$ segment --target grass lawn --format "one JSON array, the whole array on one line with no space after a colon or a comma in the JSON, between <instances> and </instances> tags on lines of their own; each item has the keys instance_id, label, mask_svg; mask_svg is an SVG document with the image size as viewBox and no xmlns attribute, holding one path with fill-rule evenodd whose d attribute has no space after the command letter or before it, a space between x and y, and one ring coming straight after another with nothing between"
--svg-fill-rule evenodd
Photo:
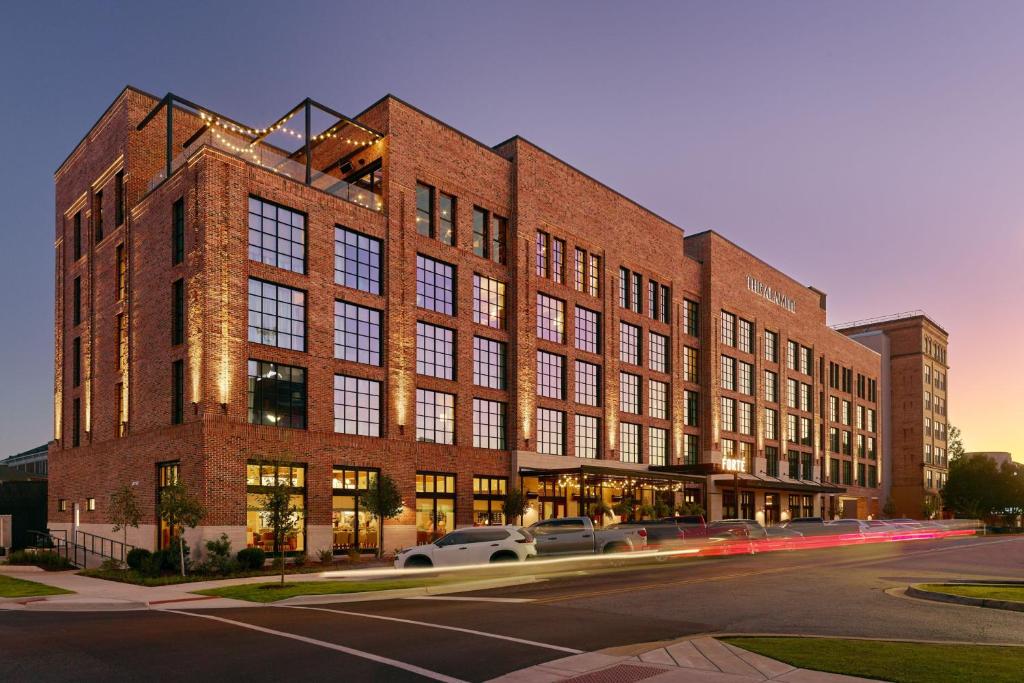
<instances>
[{"instance_id":1,"label":"grass lawn","mask_svg":"<svg viewBox=\"0 0 1024 683\"><path fill-rule=\"evenodd\" d=\"M1009 601L1024 602L1024 585L1005 585L1001 586L958 584L923 584L917 587L922 590L975 598Z\"/></svg>"},{"instance_id":2,"label":"grass lawn","mask_svg":"<svg viewBox=\"0 0 1024 683\"><path fill-rule=\"evenodd\" d=\"M19 579L3 575L0 575L0 597L6 598L30 597L51 595L68 594L72 592L67 590L42 584L36 582Z\"/></svg>"},{"instance_id":3,"label":"grass lawn","mask_svg":"<svg viewBox=\"0 0 1024 683\"><path fill-rule=\"evenodd\" d=\"M372 581L312 581L297 583L285 583L282 589L279 582L243 584L199 591L194 591L198 594L245 600L255 602L272 602L301 595L343 594L418 587L442 583L439 579L395 579Z\"/></svg>"},{"instance_id":4,"label":"grass lawn","mask_svg":"<svg viewBox=\"0 0 1024 683\"><path fill-rule=\"evenodd\" d=\"M276 576L280 577L280 570L269 567L259 570L235 572L227 575L215 575L196 572L192 572L183 577L176 573L168 573L157 576L148 576L134 570L107 570L99 568L83 570L78 573L90 577L151 587L234 578L244 578L260 576L265 576L269 579ZM334 564L326 565L312 563L299 568L288 564L285 575L313 573L350 569L352 565L340 564Z\"/></svg>"},{"instance_id":5,"label":"grass lawn","mask_svg":"<svg viewBox=\"0 0 1024 683\"><path fill-rule=\"evenodd\" d=\"M1024 648L988 646L923 644L825 638L740 637L722 639L738 647L786 662L796 667L903 683L972 683L983 680L992 683L1020 683L1024 669Z\"/></svg>"}]
</instances>

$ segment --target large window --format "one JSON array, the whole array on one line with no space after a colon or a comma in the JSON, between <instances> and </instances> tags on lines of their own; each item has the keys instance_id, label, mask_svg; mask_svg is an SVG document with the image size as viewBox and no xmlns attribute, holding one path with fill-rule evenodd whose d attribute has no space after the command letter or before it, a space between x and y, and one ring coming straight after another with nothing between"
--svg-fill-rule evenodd
<instances>
[{"instance_id":1,"label":"large window","mask_svg":"<svg viewBox=\"0 0 1024 683\"><path fill-rule=\"evenodd\" d=\"M184 399L185 387L184 364L184 360L176 360L172 364L171 424L182 424L184 420Z\"/></svg>"},{"instance_id":2,"label":"large window","mask_svg":"<svg viewBox=\"0 0 1024 683\"><path fill-rule=\"evenodd\" d=\"M377 366L381 365L381 311L368 308L344 301L335 301L334 330L334 356L339 359Z\"/></svg>"},{"instance_id":3,"label":"large window","mask_svg":"<svg viewBox=\"0 0 1024 683\"><path fill-rule=\"evenodd\" d=\"M620 446L620 461L630 463L640 463L640 425L624 422L620 422L620 432L619 436Z\"/></svg>"},{"instance_id":4,"label":"large window","mask_svg":"<svg viewBox=\"0 0 1024 683\"><path fill-rule=\"evenodd\" d=\"M776 410L769 408L764 408L764 438L772 440L778 440L778 413Z\"/></svg>"},{"instance_id":5,"label":"large window","mask_svg":"<svg viewBox=\"0 0 1024 683\"><path fill-rule=\"evenodd\" d=\"M753 404L740 401L737 404L737 411L738 433L745 435L753 435Z\"/></svg>"},{"instance_id":6,"label":"large window","mask_svg":"<svg viewBox=\"0 0 1024 683\"><path fill-rule=\"evenodd\" d=\"M592 353L600 353L600 313L578 306L575 309L574 325L575 329L575 345L577 349Z\"/></svg>"},{"instance_id":7,"label":"large window","mask_svg":"<svg viewBox=\"0 0 1024 683\"><path fill-rule=\"evenodd\" d=\"M73 302L72 306L73 310L73 324L77 326L82 322L82 300L81 277L75 277L73 281Z\"/></svg>"},{"instance_id":8,"label":"large window","mask_svg":"<svg viewBox=\"0 0 1024 683\"><path fill-rule=\"evenodd\" d=\"M768 370L764 370L764 385L765 389L764 396L765 401L776 403L778 402L778 376L775 372Z\"/></svg>"},{"instance_id":9,"label":"large window","mask_svg":"<svg viewBox=\"0 0 1024 683\"><path fill-rule=\"evenodd\" d=\"M601 269L601 261L599 256L591 254L589 258L588 281L588 294L595 297L599 296Z\"/></svg>"},{"instance_id":10,"label":"large window","mask_svg":"<svg viewBox=\"0 0 1024 683\"><path fill-rule=\"evenodd\" d=\"M157 463L157 485L155 499L158 507L164 489L180 481L180 465L178 461ZM167 549L170 545L172 534L172 530L169 524L157 514L158 522L158 528L157 549ZM174 536L181 532L181 528L180 525L175 531Z\"/></svg>"},{"instance_id":11,"label":"large window","mask_svg":"<svg viewBox=\"0 0 1024 683\"><path fill-rule=\"evenodd\" d=\"M439 238L442 243L448 245L454 245L456 232L456 197L443 193L439 193L439 213L440 233Z\"/></svg>"},{"instance_id":12,"label":"large window","mask_svg":"<svg viewBox=\"0 0 1024 683\"><path fill-rule=\"evenodd\" d=\"M507 219L492 215L491 220L490 251L489 257L494 261L500 264L506 263L507 239Z\"/></svg>"},{"instance_id":13,"label":"large window","mask_svg":"<svg viewBox=\"0 0 1024 683\"><path fill-rule=\"evenodd\" d=\"M248 423L305 429L307 394L306 369L252 359L248 360Z\"/></svg>"},{"instance_id":14,"label":"large window","mask_svg":"<svg viewBox=\"0 0 1024 683\"><path fill-rule=\"evenodd\" d=\"M538 292L537 297L537 334L539 339L560 343L565 343L565 302Z\"/></svg>"},{"instance_id":15,"label":"large window","mask_svg":"<svg viewBox=\"0 0 1024 683\"><path fill-rule=\"evenodd\" d=\"M575 455L579 458L594 459L598 457L600 433L599 424L599 418L591 416L576 414L575 419Z\"/></svg>"},{"instance_id":16,"label":"large window","mask_svg":"<svg viewBox=\"0 0 1024 683\"><path fill-rule=\"evenodd\" d=\"M172 283L171 338L171 345L178 345L184 343L185 319L185 283L184 279L178 279Z\"/></svg>"},{"instance_id":17,"label":"large window","mask_svg":"<svg viewBox=\"0 0 1024 683\"><path fill-rule=\"evenodd\" d=\"M172 220L171 243L172 266L183 262L185 249L185 223L184 200L179 198L172 206Z\"/></svg>"},{"instance_id":18,"label":"large window","mask_svg":"<svg viewBox=\"0 0 1024 683\"><path fill-rule=\"evenodd\" d=\"M624 322L620 322L619 351L619 357L622 362L638 366L641 364L640 355L641 331L639 327Z\"/></svg>"},{"instance_id":19,"label":"large window","mask_svg":"<svg viewBox=\"0 0 1024 683\"><path fill-rule=\"evenodd\" d=\"M744 361L738 361L738 392L751 396L753 395L753 378L754 366Z\"/></svg>"},{"instance_id":20,"label":"large window","mask_svg":"<svg viewBox=\"0 0 1024 683\"><path fill-rule=\"evenodd\" d=\"M684 464L690 465L697 464L699 460L699 436L692 434L684 434L683 439L683 456Z\"/></svg>"},{"instance_id":21,"label":"large window","mask_svg":"<svg viewBox=\"0 0 1024 683\"><path fill-rule=\"evenodd\" d=\"M586 258L586 253L583 249L576 248L574 252L574 290L582 292L585 290L586 280L585 274Z\"/></svg>"},{"instance_id":22,"label":"large window","mask_svg":"<svg viewBox=\"0 0 1024 683\"><path fill-rule=\"evenodd\" d=\"M449 328L431 325L418 320L416 328L416 370L417 374L451 380L455 379L455 332Z\"/></svg>"},{"instance_id":23,"label":"large window","mask_svg":"<svg viewBox=\"0 0 1024 683\"><path fill-rule=\"evenodd\" d=\"M454 315L456 310L455 297L455 271L454 266L417 254L417 306L430 310L449 315Z\"/></svg>"},{"instance_id":24,"label":"large window","mask_svg":"<svg viewBox=\"0 0 1024 683\"><path fill-rule=\"evenodd\" d=\"M564 455L565 427L564 421L565 413L560 411L543 408L537 408L537 452L542 454L559 455Z\"/></svg>"},{"instance_id":25,"label":"large window","mask_svg":"<svg viewBox=\"0 0 1024 683\"><path fill-rule=\"evenodd\" d=\"M721 355L721 388L733 391L736 389L736 360L729 356Z\"/></svg>"},{"instance_id":26,"label":"large window","mask_svg":"<svg viewBox=\"0 0 1024 683\"><path fill-rule=\"evenodd\" d=\"M433 237L435 233L433 204L434 202L434 188L422 183L416 183L416 224L417 232L421 235L429 237Z\"/></svg>"},{"instance_id":27,"label":"large window","mask_svg":"<svg viewBox=\"0 0 1024 683\"><path fill-rule=\"evenodd\" d=\"M506 404L502 402L473 398L473 446L478 448L497 449L505 449L506 445L505 432Z\"/></svg>"},{"instance_id":28,"label":"large window","mask_svg":"<svg viewBox=\"0 0 1024 683\"><path fill-rule=\"evenodd\" d=\"M649 341L649 365L651 370L665 373L669 372L669 341L668 337L650 331L648 335Z\"/></svg>"},{"instance_id":29,"label":"large window","mask_svg":"<svg viewBox=\"0 0 1024 683\"><path fill-rule=\"evenodd\" d=\"M305 351L305 293L302 291L252 278L250 278L248 300L248 341L299 351Z\"/></svg>"},{"instance_id":30,"label":"large window","mask_svg":"<svg viewBox=\"0 0 1024 683\"><path fill-rule=\"evenodd\" d=\"M549 244L549 234L539 231L536 235L535 262L535 272L537 277L542 278L547 278L550 271Z\"/></svg>"},{"instance_id":31,"label":"large window","mask_svg":"<svg viewBox=\"0 0 1024 683\"><path fill-rule=\"evenodd\" d=\"M299 273L305 273L306 217L302 214L254 197L249 197L249 223L248 238L250 259Z\"/></svg>"},{"instance_id":32,"label":"large window","mask_svg":"<svg viewBox=\"0 0 1024 683\"><path fill-rule=\"evenodd\" d=\"M746 353L753 353L754 339L754 331L753 324L749 321L740 318L739 323L737 345L739 350Z\"/></svg>"},{"instance_id":33,"label":"large window","mask_svg":"<svg viewBox=\"0 0 1024 683\"><path fill-rule=\"evenodd\" d=\"M659 419L668 419L669 384L655 380L648 380L649 393L649 400L648 413L651 417Z\"/></svg>"},{"instance_id":34,"label":"large window","mask_svg":"<svg viewBox=\"0 0 1024 683\"><path fill-rule=\"evenodd\" d=\"M507 478L503 477L483 476L473 476L473 522L474 526L499 525L504 524L503 502L507 492Z\"/></svg>"},{"instance_id":35,"label":"large window","mask_svg":"<svg viewBox=\"0 0 1024 683\"><path fill-rule=\"evenodd\" d=\"M736 400L729 397L721 397L721 430L731 432L736 431L735 419L736 405Z\"/></svg>"},{"instance_id":36,"label":"large window","mask_svg":"<svg viewBox=\"0 0 1024 683\"><path fill-rule=\"evenodd\" d=\"M335 282L346 287L380 295L382 269L381 254L381 241L377 239L338 225L335 229L334 276Z\"/></svg>"},{"instance_id":37,"label":"large window","mask_svg":"<svg viewBox=\"0 0 1024 683\"><path fill-rule=\"evenodd\" d=\"M378 489L378 470L345 466L332 468L332 514L333 552L337 554L353 549L364 551L376 551L379 537L378 521L361 506L361 500L368 492Z\"/></svg>"},{"instance_id":38,"label":"large window","mask_svg":"<svg viewBox=\"0 0 1024 683\"><path fill-rule=\"evenodd\" d=\"M684 390L684 425L694 427L699 426L699 392L688 390Z\"/></svg>"},{"instance_id":39,"label":"large window","mask_svg":"<svg viewBox=\"0 0 1024 683\"><path fill-rule=\"evenodd\" d=\"M648 434L648 464L655 466L662 466L666 465L667 457L668 430L663 428L653 427L649 427Z\"/></svg>"},{"instance_id":40,"label":"large window","mask_svg":"<svg viewBox=\"0 0 1024 683\"><path fill-rule=\"evenodd\" d=\"M778 333L766 330L765 331L765 340L764 344L765 358L766 361L775 363L778 362Z\"/></svg>"},{"instance_id":41,"label":"large window","mask_svg":"<svg viewBox=\"0 0 1024 683\"><path fill-rule=\"evenodd\" d=\"M476 274L473 275L473 321L491 328L500 329L505 328L505 283Z\"/></svg>"},{"instance_id":42,"label":"large window","mask_svg":"<svg viewBox=\"0 0 1024 683\"><path fill-rule=\"evenodd\" d=\"M454 409L455 395L452 394L417 388L416 393L416 403L417 407L416 422L416 437L418 441L443 444L454 444Z\"/></svg>"},{"instance_id":43,"label":"large window","mask_svg":"<svg viewBox=\"0 0 1024 683\"><path fill-rule=\"evenodd\" d=\"M305 551L305 510L306 476L305 465L281 465L257 463L248 463L246 469L247 499L247 547L258 547L268 553ZM281 538L275 538L271 515L265 506L265 498L270 488L283 483L288 487L290 505L295 511L296 528Z\"/></svg>"},{"instance_id":44,"label":"large window","mask_svg":"<svg viewBox=\"0 0 1024 683\"><path fill-rule=\"evenodd\" d=\"M695 337L699 335L699 303L686 299L684 299L684 319L683 324L684 332L689 335Z\"/></svg>"},{"instance_id":45,"label":"large window","mask_svg":"<svg viewBox=\"0 0 1024 683\"><path fill-rule=\"evenodd\" d=\"M432 542L455 528L455 514L456 498L455 475L451 474L424 472L416 472L416 516L417 544L424 544Z\"/></svg>"},{"instance_id":46,"label":"large window","mask_svg":"<svg viewBox=\"0 0 1024 683\"><path fill-rule=\"evenodd\" d=\"M72 342L72 386L77 387L81 385L82 367L81 337L75 337Z\"/></svg>"},{"instance_id":47,"label":"large window","mask_svg":"<svg viewBox=\"0 0 1024 683\"><path fill-rule=\"evenodd\" d=\"M562 284L564 280L565 252L565 241L556 238L552 240L552 265L551 269L552 279L555 283Z\"/></svg>"},{"instance_id":48,"label":"large window","mask_svg":"<svg viewBox=\"0 0 1024 683\"><path fill-rule=\"evenodd\" d=\"M121 301L125 299L127 288L127 259L125 245L122 243L117 245L115 252L116 269L115 272L115 284L116 300Z\"/></svg>"},{"instance_id":49,"label":"large window","mask_svg":"<svg viewBox=\"0 0 1024 683\"><path fill-rule=\"evenodd\" d=\"M620 372L620 403L619 407L621 411L633 414L640 414L640 393L641 379L639 376L624 372Z\"/></svg>"},{"instance_id":50,"label":"large window","mask_svg":"<svg viewBox=\"0 0 1024 683\"><path fill-rule=\"evenodd\" d=\"M339 433L376 437L380 437L381 413L381 384L377 381L345 375L334 375L334 432Z\"/></svg>"},{"instance_id":51,"label":"large window","mask_svg":"<svg viewBox=\"0 0 1024 683\"><path fill-rule=\"evenodd\" d=\"M473 381L475 385L496 389L505 389L506 347L505 343L480 337L473 337Z\"/></svg>"},{"instance_id":52,"label":"large window","mask_svg":"<svg viewBox=\"0 0 1024 683\"><path fill-rule=\"evenodd\" d=\"M684 381L695 383L699 382L699 354L698 349L687 346L683 348L683 377Z\"/></svg>"},{"instance_id":53,"label":"large window","mask_svg":"<svg viewBox=\"0 0 1024 683\"><path fill-rule=\"evenodd\" d=\"M575 403L598 407L600 399L600 366L580 360L575 360Z\"/></svg>"},{"instance_id":54,"label":"large window","mask_svg":"<svg viewBox=\"0 0 1024 683\"><path fill-rule=\"evenodd\" d=\"M721 344L734 347L736 346L736 315L723 311L721 318Z\"/></svg>"},{"instance_id":55,"label":"large window","mask_svg":"<svg viewBox=\"0 0 1024 683\"><path fill-rule=\"evenodd\" d=\"M73 259L76 261L80 259L83 253L82 226L82 211L77 211L73 219Z\"/></svg>"},{"instance_id":56,"label":"large window","mask_svg":"<svg viewBox=\"0 0 1024 683\"><path fill-rule=\"evenodd\" d=\"M537 392L539 396L556 399L564 399L565 373L565 358L562 356L538 350L536 359L537 367Z\"/></svg>"}]
</instances>

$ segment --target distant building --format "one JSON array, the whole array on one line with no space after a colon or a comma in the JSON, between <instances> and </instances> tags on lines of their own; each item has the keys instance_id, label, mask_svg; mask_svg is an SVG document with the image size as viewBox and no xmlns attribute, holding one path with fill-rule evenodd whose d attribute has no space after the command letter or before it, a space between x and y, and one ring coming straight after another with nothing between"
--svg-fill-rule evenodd
<instances>
[{"instance_id":1,"label":"distant building","mask_svg":"<svg viewBox=\"0 0 1024 683\"><path fill-rule=\"evenodd\" d=\"M46 443L31 449L8 457L0 461L0 466L4 466L17 471L36 476L46 477L48 473L48 447Z\"/></svg>"}]
</instances>

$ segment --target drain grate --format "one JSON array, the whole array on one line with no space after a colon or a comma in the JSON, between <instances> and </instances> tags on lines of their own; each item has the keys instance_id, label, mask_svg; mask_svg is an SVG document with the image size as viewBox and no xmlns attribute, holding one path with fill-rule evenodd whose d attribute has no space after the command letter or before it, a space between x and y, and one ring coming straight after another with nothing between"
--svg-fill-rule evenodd
<instances>
[{"instance_id":1,"label":"drain grate","mask_svg":"<svg viewBox=\"0 0 1024 683\"><path fill-rule=\"evenodd\" d=\"M645 680L666 672L666 669L630 664L619 664L612 667L598 671L588 673L566 680L562 683L632 683Z\"/></svg>"}]
</instances>

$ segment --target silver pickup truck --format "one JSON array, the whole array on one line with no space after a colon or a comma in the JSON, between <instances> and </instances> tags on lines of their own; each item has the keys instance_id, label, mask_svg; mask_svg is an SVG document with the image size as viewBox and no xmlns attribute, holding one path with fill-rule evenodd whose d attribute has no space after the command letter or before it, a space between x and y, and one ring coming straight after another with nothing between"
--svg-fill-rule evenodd
<instances>
[{"instance_id":1,"label":"silver pickup truck","mask_svg":"<svg viewBox=\"0 0 1024 683\"><path fill-rule=\"evenodd\" d=\"M631 551L645 549L647 540L646 529L635 527L624 529L595 529L591 520L586 517L568 517L543 520L531 525L528 530L534 535L538 555L542 557L566 554L593 554Z\"/></svg>"}]
</instances>

